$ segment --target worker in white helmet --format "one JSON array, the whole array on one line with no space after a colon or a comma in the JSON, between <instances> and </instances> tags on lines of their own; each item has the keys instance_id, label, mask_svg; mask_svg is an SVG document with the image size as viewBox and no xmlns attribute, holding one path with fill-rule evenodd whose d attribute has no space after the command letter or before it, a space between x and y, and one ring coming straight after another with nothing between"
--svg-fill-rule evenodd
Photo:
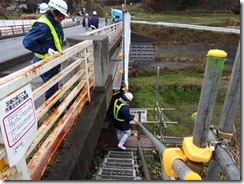
<instances>
[{"instance_id":1,"label":"worker in white helmet","mask_svg":"<svg viewBox=\"0 0 244 184\"><path fill-rule=\"evenodd\" d=\"M99 26L99 19L97 15L97 12L95 11L93 11L93 15L91 19L91 28L93 29L97 29Z\"/></svg>"},{"instance_id":2,"label":"worker in white helmet","mask_svg":"<svg viewBox=\"0 0 244 184\"><path fill-rule=\"evenodd\" d=\"M83 19L82 24L85 29L85 31L88 31L90 27L91 23L89 16L89 15L90 14L86 13Z\"/></svg>"},{"instance_id":3,"label":"worker in white helmet","mask_svg":"<svg viewBox=\"0 0 244 184\"><path fill-rule=\"evenodd\" d=\"M125 148L124 145L126 141L131 134L130 121L134 120L135 123L139 122L137 121L139 120L135 119L135 115L130 114L129 105L130 102L132 101L133 97L132 93L128 92L125 92L120 98L114 101L113 113L114 121L114 126L116 130L116 132L117 138L119 142L117 147L123 150L126 150L126 146Z\"/></svg>"},{"instance_id":4,"label":"worker in white helmet","mask_svg":"<svg viewBox=\"0 0 244 184\"><path fill-rule=\"evenodd\" d=\"M39 62L41 60L62 52L62 48L61 46L64 39L64 35L61 23L66 17L68 17L67 11L68 7L65 1L61 0L50 0L48 4L49 10L36 21L31 25L31 29L28 33L24 38L22 42L25 48L35 53L33 59L33 63ZM58 73L60 69L60 64L47 72L41 75L44 82L48 81L51 78ZM46 100L52 96L58 89L58 84L56 84L46 91L45 96L46 94Z\"/></svg>"},{"instance_id":5,"label":"worker in white helmet","mask_svg":"<svg viewBox=\"0 0 244 184\"><path fill-rule=\"evenodd\" d=\"M41 14L45 14L46 12L49 8L48 4L44 3L41 3L39 7L39 11Z\"/></svg>"}]
</instances>

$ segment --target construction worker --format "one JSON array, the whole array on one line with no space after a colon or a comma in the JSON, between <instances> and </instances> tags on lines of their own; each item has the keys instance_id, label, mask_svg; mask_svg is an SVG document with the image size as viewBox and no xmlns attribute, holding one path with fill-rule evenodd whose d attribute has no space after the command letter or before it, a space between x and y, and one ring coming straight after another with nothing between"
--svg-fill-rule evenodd
<instances>
[{"instance_id":1,"label":"construction worker","mask_svg":"<svg viewBox=\"0 0 244 184\"><path fill-rule=\"evenodd\" d=\"M40 14L45 14L46 12L49 8L48 4L44 3L41 3L39 7L40 11L39 9Z\"/></svg>"},{"instance_id":2,"label":"construction worker","mask_svg":"<svg viewBox=\"0 0 244 184\"><path fill-rule=\"evenodd\" d=\"M88 31L91 25L89 24L91 24L90 20L89 15L90 14L86 13L84 18L83 19L82 24L85 29L85 31Z\"/></svg>"},{"instance_id":3,"label":"construction worker","mask_svg":"<svg viewBox=\"0 0 244 184\"><path fill-rule=\"evenodd\" d=\"M113 114L114 122L114 126L116 130L116 132L117 138L119 142L117 147L123 150L126 150L126 147L123 146L126 141L131 134L130 121L134 120L135 123L139 122L137 121L139 120L135 119L135 115L130 114L129 105L130 102L132 101L133 97L132 93L128 92L125 92L120 98L114 101Z\"/></svg>"},{"instance_id":4,"label":"construction worker","mask_svg":"<svg viewBox=\"0 0 244 184\"><path fill-rule=\"evenodd\" d=\"M36 21L31 25L31 29L28 33L24 38L22 42L25 48L35 53L32 61L35 63L41 61L41 60L62 52L61 46L64 39L64 35L61 23L65 18L65 16L68 17L67 11L68 7L65 1L61 0L50 0L48 4L49 8L45 15L43 15ZM61 66L57 64L57 66L53 68L40 76L45 83L59 72ZM45 93L46 100L52 96L58 89L58 83L57 83L49 89Z\"/></svg>"},{"instance_id":5,"label":"construction worker","mask_svg":"<svg viewBox=\"0 0 244 184\"><path fill-rule=\"evenodd\" d=\"M107 18L108 14L106 12L105 19L105 26L109 25L108 24L108 16Z\"/></svg>"},{"instance_id":6,"label":"construction worker","mask_svg":"<svg viewBox=\"0 0 244 184\"><path fill-rule=\"evenodd\" d=\"M95 11L93 11L93 15L91 19L91 26L92 30L95 29L97 29L99 26L99 18L97 16L97 12Z\"/></svg>"}]
</instances>

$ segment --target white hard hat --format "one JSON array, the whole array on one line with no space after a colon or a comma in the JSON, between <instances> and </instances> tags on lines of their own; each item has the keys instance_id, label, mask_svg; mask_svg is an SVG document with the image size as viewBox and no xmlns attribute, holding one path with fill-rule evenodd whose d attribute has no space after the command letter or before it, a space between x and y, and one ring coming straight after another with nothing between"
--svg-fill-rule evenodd
<instances>
[{"instance_id":1,"label":"white hard hat","mask_svg":"<svg viewBox=\"0 0 244 184\"><path fill-rule=\"evenodd\" d=\"M48 4L44 3L41 3L40 6L40 12L41 14L44 13L49 9Z\"/></svg>"},{"instance_id":2,"label":"white hard hat","mask_svg":"<svg viewBox=\"0 0 244 184\"><path fill-rule=\"evenodd\" d=\"M97 15L97 12L95 11L93 11L93 15Z\"/></svg>"},{"instance_id":3,"label":"white hard hat","mask_svg":"<svg viewBox=\"0 0 244 184\"><path fill-rule=\"evenodd\" d=\"M57 10L64 15L68 17L70 16L67 14L68 7L67 4L64 0L50 0L48 4L49 6Z\"/></svg>"},{"instance_id":4,"label":"white hard hat","mask_svg":"<svg viewBox=\"0 0 244 184\"><path fill-rule=\"evenodd\" d=\"M132 101L133 97L132 93L128 92L126 92L123 96L124 99L130 101Z\"/></svg>"},{"instance_id":5,"label":"white hard hat","mask_svg":"<svg viewBox=\"0 0 244 184\"><path fill-rule=\"evenodd\" d=\"M86 12L85 16L89 16L88 12L87 14Z\"/></svg>"}]
</instances>

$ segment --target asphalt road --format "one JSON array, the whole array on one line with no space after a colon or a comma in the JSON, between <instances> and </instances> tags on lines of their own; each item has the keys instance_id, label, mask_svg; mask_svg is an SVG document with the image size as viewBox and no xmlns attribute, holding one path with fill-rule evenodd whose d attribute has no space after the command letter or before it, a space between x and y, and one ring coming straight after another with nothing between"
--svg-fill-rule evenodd
<instances>
[{"instance_id":1,"label":"asphalt road","mask_svg":"<svg viewBox=\"0 0 244 184\"><path fill-rule=\"evenodd\" d=\"M24 68L32 64L31 61L33 56L32 52L24 48L22 44L22 39L23 41L24 36L18 36L20 37L16 37L0 40L0 48L1 46L0 53L0 78L19 70ZM64 41L66 41L66 37L77 35L81 34L85 32L85 30L82 25L72 27L64 28L64 33L65 37ZM34 80L30 83L36 88L44 83L40 77L39 77ZM45 100L44 95L43 95L38 98L40 99L35 100L35 104L36 110ZM100 27L104 26L104 22L100 22L102 23L99 23L99 28ZM67 49L65 48L69 46L63 46L63 49ZM7 65L12 66L6 68Z\"/></svg>"},{"instance_id":2,"label":"asphalt road","mask_svg":"<svg viewBox=\"0 0 244 184\"><path fill-rule=\"evenodd\" d=\"M23 44L22 46L22 41L24 37L25 36L19 36L17 37L13 35L13 37L12 38L2 39L0 41L0 67L0 71L2 72L7 68L12 70L12 67L18 65L22 65L22 62L24 62L28 60L30 60L30 54L32 54L32 52L24 48ZM79 26L76 26L64 28L64 33L65 37L64 41L66 41L66 37L67 37L84 33L86 31L85 30L82 25L77 25ZM104 21L102 21L99 23L99 27L103 27L104 25ZM8 67L8 63L9 65L11 67ZM0 73L0 77L2 76ZM11 61L11 65L10 63Z\"/></svg>"},{"instance_id":3,"label":"asphalt road","mask_svg":"<svg viewBox=\"0 0 244 184\"><path fill-rule=\"evenodd\" d=\"M25 36L21 36L19 37L15 37L7 39L0 40L0 48L1 46L0 53L1 58L0 61L0 71L1 69L1 64L6 62L14 58L22 57L22 56L30 53L32 52L24 48L23 44L22 46L22 41L24 37ZM65 37L66 37L79 34L84 32L86 30L80 25L78 26L77 26L66 28L64 30Z\"/></svg>"}]
</instances>

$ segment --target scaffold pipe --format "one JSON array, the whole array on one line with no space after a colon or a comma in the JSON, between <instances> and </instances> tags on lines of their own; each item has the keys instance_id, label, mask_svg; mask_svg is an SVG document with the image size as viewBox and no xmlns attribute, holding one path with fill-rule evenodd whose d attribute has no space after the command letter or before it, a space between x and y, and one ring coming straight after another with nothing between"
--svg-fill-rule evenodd
<instances>
[{"instance_id":1,"label":"scaffold pipe","mask_svg":"<svg viewBox=\"0 0 244 184\"><path fill-rule=\"evenodd\" d=\"M206 67L204 74L202 86L200 98L198 106L197 114L195 124L193 135L193 143L197 146L201 148L205 148L206 146L210 124L212 121L212 117L216 100L217 96L218 89L221 79L224 66L225 59L227 55L227 53L226 52L221 50L213 49L208 52L208 56L207 60Z\"/></svg>"},{"instance_id":2,"label":"scaffold pipe","mask_svg":"<svg viewBox=\"0 0 244 184\"><path fill-rule=\"evenodd\" d=\"M178 159L177 159L173 161L172 166L173 169L175 173L176 173L180 180L199 180L201 177L196 173L191 170L182 160ZM143 131L151 141L155 147L158 152L162 155L164 151L167 147L162 143L155 137L140 123L138 123L138 125Z\"/></svg>"},{"instance_id":3,"label":"scaffold pipe","mask_svg":"<svg viewBox=\"0 0 244 184\"><path fill-rule=\"evenodd\" d=\"M150 173L146 164L146 163L142 149L140 144L137 138L136 139L138 151L139 154L142 162L144 174L145 176L145 180L150 181L151 179Z\"/></svg>"},{"instance_id":4,"label":"scaffold pipe","mask_svg":"<svg viewBox=\"0 0 244 184\"><path fill-rule=\"evenodd\" d=\"M240 41L239 43L234 63L228 88L223 108L222 110L218 127L218 138L211 130L209 134L209 139L213 140L224 139L231 140L233 133L232 129L234 120L236 116L238 104L240 100L240 79L241 75L240 56ZM215 152L214 156L210 161L206 177L207 180L216 180L220 172L221 168L225 175L229 180L240 180L240 172L236 165L231 157L225 149L218 145L215 148Z\"/></svg>"},{"instance_id":5,"label":"scaffold pipe","mask_svg":"<svg viewBox=\"0 0 244 184\"><path fill-rule=\"evenodd\" d=\"M235 162L231 156L227 149L224 148L220 145L216 145L215 150L213 155L216 161L218 162L219 166L228 180L240 180L240 171ZM209 140L218 140L217 136L211 131L209 133ZM212 171L208 171L208 173L210 172ZM210 178L209 176L206 178Z\"/></svg>"},{"instance_id":6,"label":"scaffold pipe","mask_svg":"<svg viewBox=\"0 0 244 184\"><path fill-rule=\"evenodd\" d=\"M227 92L224 104L220 118L219 124L218 127L219 131L223 132L224 133L232 133L233 131L232 129L234 120L236 116L237 108L240 101L240 91L241 75L240 48L240 44L239 42L238 49L236 55L235 60L232 71L230 81Z\"/></svg>"}]
</instances>

